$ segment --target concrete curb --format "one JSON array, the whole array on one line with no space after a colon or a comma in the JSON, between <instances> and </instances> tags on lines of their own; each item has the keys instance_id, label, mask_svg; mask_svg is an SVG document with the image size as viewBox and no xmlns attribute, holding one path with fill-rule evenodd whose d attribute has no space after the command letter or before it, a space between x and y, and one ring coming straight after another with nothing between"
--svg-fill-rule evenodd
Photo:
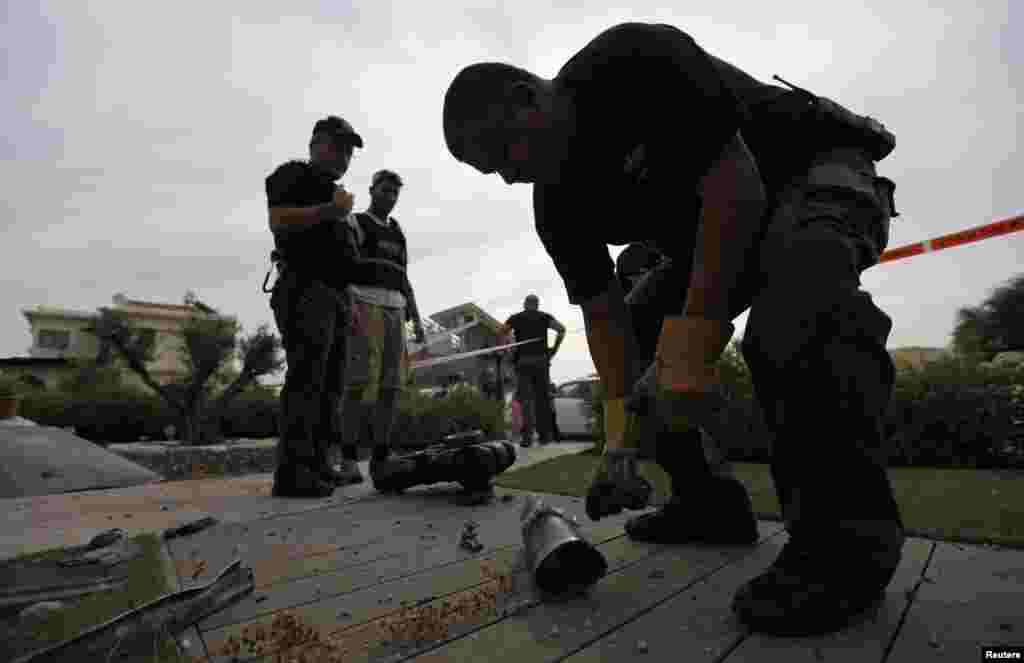
<instances>
[{"instance_id":1,"label":"concrete curb","mask_svg":"<svg viewBox=\"0 0 1024 663\"><path fill-rule=\"evenodd\" d=\"M241 440L225 444L196 446L164 443L141 443L109 444L107 450L159 474L168 482L208 475L233 477L273 472L277 463L277 440L273 438L268 440Z\"/></svg>"}]
</instances>

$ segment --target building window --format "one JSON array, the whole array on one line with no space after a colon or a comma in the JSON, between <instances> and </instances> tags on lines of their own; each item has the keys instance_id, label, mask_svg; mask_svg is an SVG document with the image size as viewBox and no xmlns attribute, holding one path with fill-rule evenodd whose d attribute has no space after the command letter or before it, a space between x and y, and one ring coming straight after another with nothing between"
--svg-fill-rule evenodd
<instances>
[{"instance_id":1,"label":"building window","mask_svg":"<svg viewBox=\"0 0 1024 663\"><path fill-rule=\"evenodd\" d=\"M70 332L59 330L40 330L38 343L40 348L56 350L67 350L70 346Z\"/></svg>"}]
</instances>

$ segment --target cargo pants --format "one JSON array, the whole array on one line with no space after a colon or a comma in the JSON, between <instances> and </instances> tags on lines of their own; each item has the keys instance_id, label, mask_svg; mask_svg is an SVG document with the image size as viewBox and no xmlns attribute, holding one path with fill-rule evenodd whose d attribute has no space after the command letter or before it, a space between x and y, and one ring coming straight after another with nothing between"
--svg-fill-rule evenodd
<instances>
[{"instance_id":1,"label":"cargo pants","mask_svg":"<svg viewBox=\"0 0 1024 663\"><path fill-rule=\"evenodd\" d=\"M752 375L756 394L773 441L771 472L790 536L800 536L806 547L829 546L833 561L840 562L837 551L862 564L866 554L875 559L879 582L885 584L899 562L903 539L902 521L886 471L884 420L894 385L894 367L885 345L893 323L861 287L860 274L875 263L888 244L889 224L893 212L893 183L877 176L873 163L861 149L834 149L818 155L807 171L780 189L734 298L736 315L751 308L741 348ZM661 317L681 314L690 265L684 261L640 284L627 298L641 344L640 354L652 358ZM683 460L688 477L679 484L702 485L710 473L707 455L696 448L672 451Z\"/></svg>"},{"instance_id":2,"label":"cargo pants","mask_svg":"<svg viewBox=\"0 0 1024 663\"><path fill-rule=\"evenodd\" d=\"M286 351L287 371L280 399L281 407L279 426L278 463L316 464L320 460L328 461L330 445L341 442L340 410L348 310L346 298L342 293L317 281L303 281L286 267L274 288L270 303Z\"/></svg>"}]
</instances>

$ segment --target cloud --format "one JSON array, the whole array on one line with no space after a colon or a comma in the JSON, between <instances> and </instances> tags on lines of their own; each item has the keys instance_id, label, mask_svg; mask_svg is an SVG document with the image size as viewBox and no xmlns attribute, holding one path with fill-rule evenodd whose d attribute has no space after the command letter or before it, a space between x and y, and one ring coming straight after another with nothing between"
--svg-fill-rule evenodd
<instances>
[{"instance_id":1,"label":"cloud","mask_svg":"<svg viewBox=\"0 0 1024 663\"><path fill-rule=\"evenodd\" d=\"M897 203L904 215L891 226L893 247L1021 212L1018 181L1024 162L1019 146L1024 50L1012 29L1021 10L1012 3L872 2L842 5L795 1L760 6L707 2L666 9L663 3L373 3L198 3L10 3L0 34L4 51L4 138L0 140L1 230L0 356L22 355L31 340L19 310L39 303L84 310L107 305L116 291L137 299L179 302L187 289L239 317L248 330L273 321L261 285L272 244L267 228L263 179L279 162L304 156L312 123L330 112L346 117L367 140L343 182L365 206L370 175L382 167L401 172L407 184L395 213L409 234L413 282L423 314L473 300L502 319L520 309L525 292L537 292L544 306L570 328L582 327L580 309L569 306L562 282L534 232L530 189L483 176L449 158L440 132L442 94L457 71L473 61L494 60L519 64L548 77L599 31L626 20L670 22L691 33L703 46L766 81L774 74L878 118L895 131L899 146L879 170L897 183ZM864 285L895 319L890 345L943 345L948 341L957 308L978 303L1022 263L1024 237L1010 236L873 268L864 275ZM592 372L585 336L569 336L553 368L556 379Z\"/></svg>"}]
</instances>

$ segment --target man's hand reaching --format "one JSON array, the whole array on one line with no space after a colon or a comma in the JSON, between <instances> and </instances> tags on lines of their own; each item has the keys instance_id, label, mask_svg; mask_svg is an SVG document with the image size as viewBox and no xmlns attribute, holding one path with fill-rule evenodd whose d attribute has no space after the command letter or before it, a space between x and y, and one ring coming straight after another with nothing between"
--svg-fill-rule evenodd
<instances>
[{"instance_id":1,"label":"man's hand reaching","mask_svg":"<svg viewBox=\"0 0 1024 663\"><path fill-rule=\"evenodd\" d=\"M722 404L717 390L720 381L717 363L734 331L733 325L728 322L681 316L666 318L659 340L653 375L660 414L670 430L691 429L700 426L705 418ZM642 400L642 392L650 389L650 370L638 384L638 400Z\"/></svg>"},{"instance_id":2,"label":"man's hand reaching","mask_svg":"<svg viewBox=\"0 0 1024 663\"><path fill-rule=\"evenodd\" d=\"M351 213L355 200L354 194L347 192L343 186L339 185L334 194L333 201L333 205L336 209L339 217L344 217Z\"/></svg>"}]
</instances>

